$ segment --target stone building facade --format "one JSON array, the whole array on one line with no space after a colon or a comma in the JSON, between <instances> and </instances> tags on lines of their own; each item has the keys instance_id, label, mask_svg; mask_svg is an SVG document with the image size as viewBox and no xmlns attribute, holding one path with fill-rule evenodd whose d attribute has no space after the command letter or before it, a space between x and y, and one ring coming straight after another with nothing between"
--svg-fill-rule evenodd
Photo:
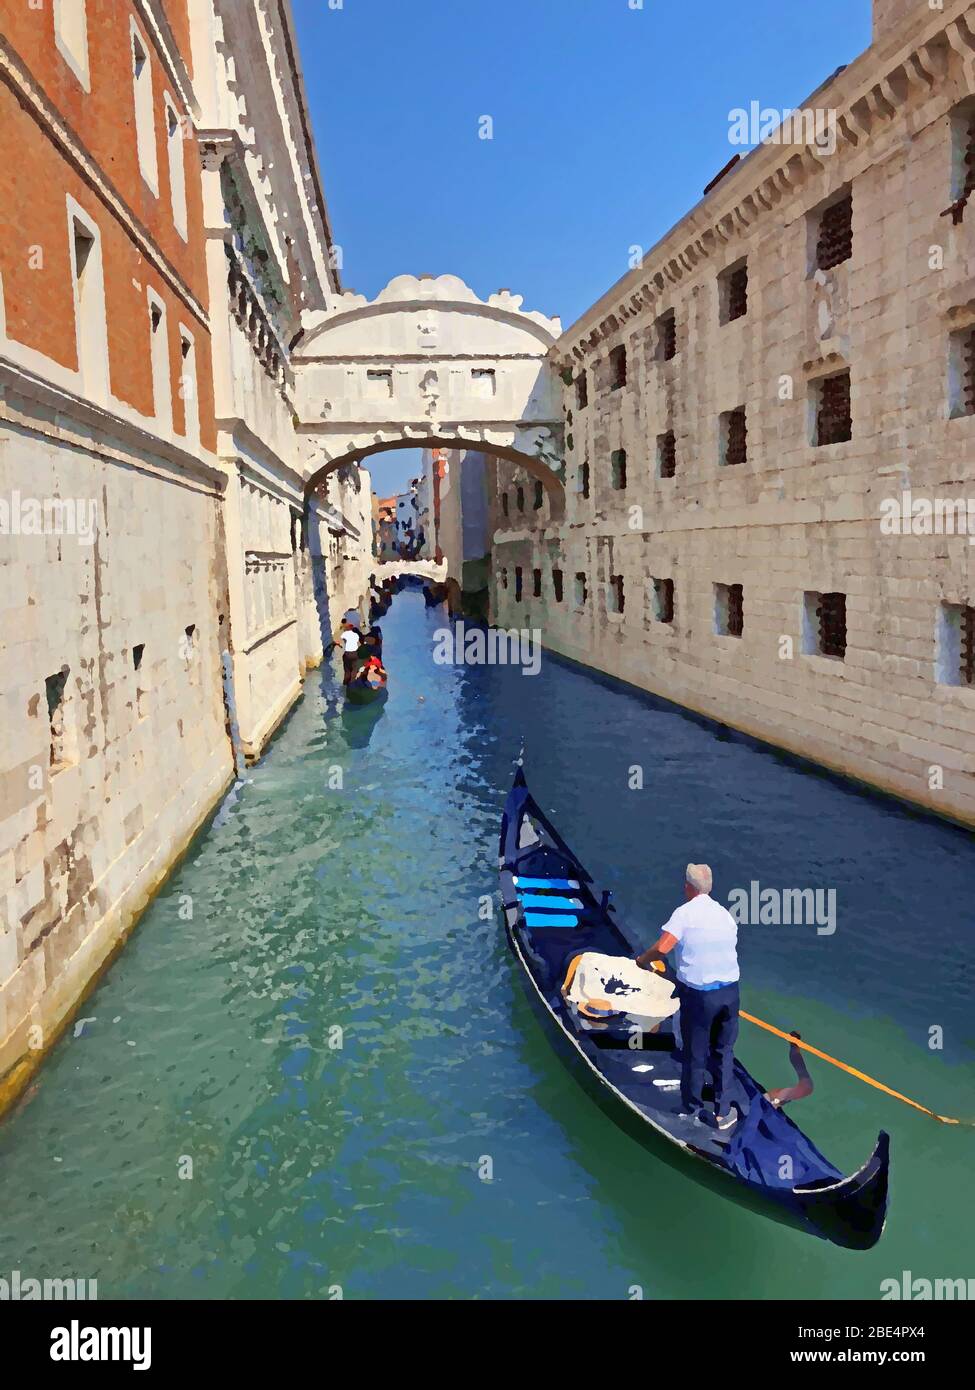
<instances>
[{"instance_id":1,"label":"stone building facade","mask_svg":"<svg viewBox=\"0 0 975 1390\"><path fill-rule=\"evenodd\" d=\"M256 757L300 689L301 676L321 655L338 613L361 600L372 564L368 477L354 469L330 478L308 498L293 420L290 351L306 314L326 310L340 289L285 0L128 0L31 5L0 0L0 960L0 1106L17 1092L246 757Z\"/></svg>"},{"instance_id":2,"label":"stone building facade","mask_svg":"<svg viewBox=\"0 0 975 1390\"><path fill-rule=\"evenodd\" d=\"M873 46L813 95L802 109L824 114L818 144L813 121L786 144L781 130L729 170L633 270L565 332L550 356L562 379L567 515L553 524L547 496L524 471L499 468L492 609L500 625L541 628L548 647L825 765L971 824L975 819L975 530L975 400L975 69L975 6L946 0L943 9L904 0L877 0Z\"/></svg>"}]
</instances>

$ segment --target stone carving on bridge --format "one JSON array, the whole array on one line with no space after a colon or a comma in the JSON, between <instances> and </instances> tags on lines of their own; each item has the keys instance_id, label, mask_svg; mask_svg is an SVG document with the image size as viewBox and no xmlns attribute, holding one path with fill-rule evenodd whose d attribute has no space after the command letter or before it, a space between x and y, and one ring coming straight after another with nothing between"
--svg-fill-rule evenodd
<instances>
[{"instance_id":1,"label":"stone carving on bridge","mask_svg":"<svg viewBox=\"0 0 975 1390\"><path fill-rule=\"evenodd\" d=\"M328 310L303 314L303 334L293 349L298 425L303 439L309 484L345 462L358 462L369 454L396 447L474 448L505 457L543 478L557 513L562 509L563 435L561 393L552 350L562 331L559 319L522 309L522 297L503 288L482 301L459 277L399 275L372 300L352 290L334 298Z\"/></svg>"}]
</instances>

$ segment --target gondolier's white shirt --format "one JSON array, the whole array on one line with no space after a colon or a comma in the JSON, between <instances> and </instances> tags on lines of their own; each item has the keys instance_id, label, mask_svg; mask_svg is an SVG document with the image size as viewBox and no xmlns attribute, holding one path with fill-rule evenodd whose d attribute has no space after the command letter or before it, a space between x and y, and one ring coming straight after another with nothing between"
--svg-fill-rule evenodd
<instances>
[{"instance_id":1,"label":"gondolier's white shirt","mask_svg":"<svg viewBox=\"0 0 975 1390\"><path fill-rule=\"evenodd\" d=\"M678 940L674 949L676 974L680 982L696 988L717 983L729 984L739 981L740 975L737 954L737 925L732 915L709 895L699 894L677 908L662 929Z\"/></svg>"},{"instance_id":2,"label":"gondolier's white shirt","mask_svg":"<svg viewBox=\"0 0 975 1390\"><path fill-rule=\"evenodd\" d=\"M352 630L347 629L340 634L342 645L345 652L350 654L355 652L359 649L360 643L360 638L358 633Z\"/></svg>"}]
</instances>

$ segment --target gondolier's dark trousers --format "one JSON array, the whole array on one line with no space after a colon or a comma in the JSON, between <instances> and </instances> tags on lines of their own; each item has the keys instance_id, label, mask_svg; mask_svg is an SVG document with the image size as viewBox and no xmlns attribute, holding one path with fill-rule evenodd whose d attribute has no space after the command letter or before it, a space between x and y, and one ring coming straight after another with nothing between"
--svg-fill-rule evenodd
<instances>
[{"instance_id":1,"label":"gondolier's dark trousers","mask_svg":"<svg viewBox=\"0 0 975 1390\"><path fill-rule=\"evenodd\" d=\"M351 653L343 652L344 684L349 684L356 666L360 660L360 653L358 651Z\"/></svg>"},{"instance_id":2,"label":"gondolier's dark trousers","mask_svg":"<svg viewBox=\"0 0 975 1390\"><path fill-rule=\"evenodd\" d=\"M731 1093L733 1079L734 1045L738 1034L739 1018L739 987L737 983L722 986L716 989L705 990L678 983L682 1050L681 1098L685 1109L692 1112L704 1110L703 1089L709 1071L713 1080L715 1114L725 1114L726 1099Z\"/></svg>"}]
</instances>

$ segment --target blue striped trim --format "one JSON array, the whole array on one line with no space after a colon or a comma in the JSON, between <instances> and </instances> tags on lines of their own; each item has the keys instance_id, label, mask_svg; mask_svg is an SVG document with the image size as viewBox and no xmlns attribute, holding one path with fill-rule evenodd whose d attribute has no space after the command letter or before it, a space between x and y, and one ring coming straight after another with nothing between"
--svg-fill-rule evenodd
<instances>
[{"instance_id":1,"label":"blue striped trim","mask_svg":"<svg viewBox=\"0 0 975 1390\"><path fill-rule=\"evenodd\" d=\"M563 914L557 915L553 914L528 912L524 915L527 927L575 927L579 925L579 918L573 914Z\"/></svg>"},{"instance_id":2,"label":"blue striped trim","mask_svg":"<svg viewBox=\"0 0 975 1390\"><path fill-rule=\"evenodd\" d=\"M558 889L562 890L571 889L577 889L581 886L577 880L561 878L554 878L550 879L514 876L513 880L516 886L527 889Z\"/></svg>"},{"instance_id":3,"label":"blue striped trim","mask_svg":"<svg viewBox=\"0 0 975 1390\"><path fill-rule=\"evenodd\" d=\"M559 909L576 910L582 907L581 901L577 899L553 895L548 896L528 893L524 894L519 893L523 906L527 908L531 907L546 910L554 910Z\"/></svg>"}]
</instances>

